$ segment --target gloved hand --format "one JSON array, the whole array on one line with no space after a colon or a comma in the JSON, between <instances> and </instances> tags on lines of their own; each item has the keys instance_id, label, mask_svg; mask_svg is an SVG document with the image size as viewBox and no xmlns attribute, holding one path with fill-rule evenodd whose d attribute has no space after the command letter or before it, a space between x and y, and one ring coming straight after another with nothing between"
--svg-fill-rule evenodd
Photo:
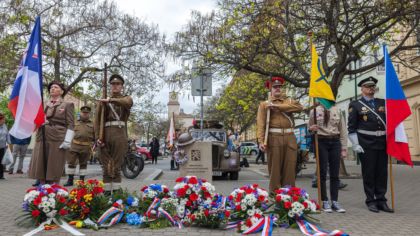
<instances>
[{"instance_id":1,"label":"gloved hand","mask_svg":"<svg viewBox=\"0 0 420 236\"><path fill-rule=\"evenodd\" d=\"M359 145L358 138L356 133L352 133L348 135L349 138L352 144L352 149L357 153L364 153L364 152L363 148Z\"/></svg>"},{"instance_id":2,"label":"gloved hand","mask_svg":"<svg viewBox=\"0 0 420 236\"><path fill-rule=\"evenodd\" d=\"M74 136L74 131L69 129L67 129L64 141L63 142L59 147L61 149L65 149L65 150L70 148L71 147L71 143Z\"/></svg>"}]
</instances>

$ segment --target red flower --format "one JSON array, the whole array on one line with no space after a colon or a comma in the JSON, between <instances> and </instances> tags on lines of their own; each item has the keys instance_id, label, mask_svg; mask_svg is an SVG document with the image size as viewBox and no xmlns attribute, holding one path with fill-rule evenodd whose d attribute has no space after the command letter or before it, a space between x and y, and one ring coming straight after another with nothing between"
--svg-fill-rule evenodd
<instances>
[{"instance_id":1,"label":"red flower","mask_svg":"<svg viewBox=\"0 0 420 236\"><path fill-rule=\"evenodd\" d=\"M204 198L207 199L211 198L211 194L208 192L204 192Z\"/></svg>"},{"instance_id":2,"label":"red flower","mask_svg":"<svg viewBox=\"0 0 420 236\"><path fill-rule=\"evenodd\" d=\"M308 203L306 202L304 202L302 203L305 208L309 207L308 206Z\"/></svg>"},{"instance_id":3,"label":"red flower","mask_svg":"<svg viewBox=\"0 0 420 236\"><path fill-rule=\"evenodd\" d=\"M254 189L258 188L258 184L253 184L253 186L252 184L253 188L256 188Z\"/></svg>"},{"instance_id":4,"label":"red flower","mask_svg":"<svg viewBox=\"0 0 420 236\"><path fill-rule=\"evenodd\" d=\"M143 193L148 187L148 186L144 186L141 190Z\"/></svg>"},{"instance_id":5,"label":"red flower","mask_svg":"<svg viewBox=\"0 0 420 236\"><path fill-rule=\"evenodd\" d=\"M25 192L28 193L33 190L36 190L38 188L30 188Z\"/></svg>"},{"instance_id":6,"label":"red flower","mask_svg":"<svg viewBox=\"0 0 420 236\"><path fill-rule=\"evenodd\" d=\"M198 182L197 178L194 176L190 177L190 178L188 182L190 184L197 184Z\"/></svg>"},{"instance_id":7,"label":"red flower","mask_svg":"<svg viewBox=\"0 0 420 236\"><path fill-rule=\"evenodd\" d=\"M203 184L204 183L208 181L207 180L202 178L201 180Z\"/></svg>"},{"instance_id":8,"label":"red flower","mask_svg":"<svg viewBox=\"0 0 420 236\"><path fill-rule=\"evenodd\" d=\"M176 181L177 183L182 182L183 182L184 177L180 177L176 179Z\"/></svg>"},{"instance_id":9,"label":"red flower","mask_svg":"<svg viewBox=\"0 0 420 236\"><path fill-rule=\"evenodd\" d=\"M51 188L50 188L46 189L46 190L48 194L53 193L54 193L54 190Z\"/></svg>"},{"instance_id":10,"label":"red flower","mask_svg":"<svg viewBox=\"0 0 420 236\"><path fill-rule=\"evenodd\" d=\"M225 211L225 215L226 217L230 217L230 211Z\"/></svg>"},{"instance_id":11,"label":"red flower","mask_svg":"<svg viewBox=\"0 0 420 236\"><path fill-rule=\"evenodd\" d=\"M252 194L254 190L250 188L248 188L245 190L246 194Z\"/></svg>"},{"instance_id":12,"label":"red flower","mask_svg":"<svg viewBox=\"0 0 420 236\"><path fill-rule=\"evenodd\" d=\"M207 218L209 215L209 210L207 209L205 211L204 209L204 214Z\"/></svg>"},{"instance_id":13,"label":"red flower","mask_svg":"<svg viewBox=\"0 0 420 236\"><path fill-rule=\"evenodd\" d=\"M192 214L188 217L192 220L190 221L194 221L196 217L194 216L196 215Z\"/></svg>"},{"instance_id":14,"label":"red flower","mask_svg":"<svg viewBox=\"0 0 420 236\"><path fill-rule=\"evenodd\" d=\"M294 195L293 197L292 195L292 200L295 202L299 200L299 196Z\"/></svg>"},{"instance_id":15,"label":"red flower","mask_svg":"<svg viewBox=\"0 0 420 236\"><path fill-rule=\"evenodd\" d=\"M184 197L186 193L186 190L183 188L181 188L177 190L177 195L180 197Z\"/></svg>"},{"instance_id":16,"label":"red flower","mask_svg":"<svg viewBox=\"0 0 420 236\"><path fill-rule=\"evenodd\" d=\"M201 189L203 191L207 191L207 188L204 186L202 186Z\"/></svg>"},{"instance_id":17,"label":"red flower","mask_svg":"<svg viewBox=\"0 0 420 236\"><path fill-rule=\"evenodd\" d=\"M282 199L281 195L276 195L276 202L280 202Z\"/></svg>"},{"instance_id":18,"label":"red flower","mask_svg":"<svg viewBox=\"0 0 420 236\"><path fill-rule=\"evenodd\" d=\"M105 190L101 187L94 187L93 190L94 195L95 194L99 194L103 192Z\"/></svg>"},{"instance_id":19,"label":"red flower","mask_svg":"<svg viewBox=\"0 0 420 236\"><path fill-rule=\"evenodd\" d=\"M33 202L34 205L37 206L42 202L42 197L39 196L35 198Z\"/></svg>"},{"instance_id":20,"label":"red flower","mask_svg":"<svg viewBox=\"0 0 420 236\"><path fill-rule=\"evenodd\" d=\"M290 209L291 207L291 202L284 202L284 208L286 209Z\"/></svg>"},{"instance_id":21,"label":"red flower","mask_svg":"<svg viewBox=\"0 0 420 236\"><path fill-rule=\"evenodd\" d=\"M88 214L90 211L90 209L86 207L85 208L84 207L82 211L84 212L82 213Z\"/></svg>"},{"instance_id":22,"label":"red flower","mask_svg":"<svg viewBox=\"0 0 420 236\"><path fill-rule=\"evenodd\" d=\"M241 206L240 205L236 205L235 210L240 211L241 210Z\"/></svg>"},{"instance_id":23,"label":"red flower","mask_svg":"<svg viewBox=\"0 0 420 236\"><path fill-rule=\"evenodd\" d=\"M233 200L233 196L231 195L229 195L228 198L231 202Z\"/></svg>"},{"instance_id":24,"label":"red flower","mask_svg":"<svg viewBox=\"0 0 420 236\"><path fill-rule=\"evenodd\" d=\"M262 217L260 214L256 213L255 212L254 216L259 219Z\"/></svg>"},{"instance_id":25,"label":"red flower","mask_svg":"<svg viewBox=\"0 0 420 236\"><path fill-rule=\"evenodd\" d=\"M258 195L258 199L261 203L262 202L265 200L265 196L261 195L259 197Z\"/></svg>"},{"instance_id":26,"label":"red flower","mask_svg":"<svg viewBox=\"0 0 420 236\"><path fill-rule=\"evenodd\" d=\"M192 206L192 202L188 200L186 203L187 208L188 207Z\"/></svg>"},{"instance_id":27,"label":"red flower","mask_svg":"<svg viewBox=\"0 0 420 236\"><path fill-rule=\"evenodd\" d=\"M33 217L36 217L40 215L42 213L38 210L33 210L31 213Z\"/></svg>"},{"instance_id":28,"label":"red flower","mask_svg":"<svg viewBox=\"0 0 420 236\"><path fill-rule=\"evenodd\" d=\"M112 205L113 207L119 207L121 205L117 203L117 202L113 203L113 205ZM85 205L84 203L83 205ZM82 202L83 203L83 202ZM81 204L82 205L82 204ZM82 206L83 207L83 206Z\"/></svg>"},{"instance_id":29,"label":"red flower","mask_svg":"<svg viewBox=\"0 0 420 236\"><path fill-rule=\"evenodd\" d=\"M68 214L68 211L64 209L60 209L59 212L60 215L63 216Z\"/></svg>"},{"instance_id":30,"label":"red flower","mask_svg":"<svg viewBox=\"0 0 420 236\"><path fill-rule=\"evenodd\" d=\"M246 226L251 227L252 226L252 222L250 218L249 217L246 221Z\"/></svg>"},{"instance_id":31,"label":"red flower","mask_svg":"<svg viewBox=\"0 0 420 236\"><path fill-rule=\"evenodd\" d=\"M66 201L66 199L64 197L60 196L59 195L58 200L60 203L65 203Z\"/></svg>"},{"instance_id":32,"label":"red flower","mask_svg":"<svg viewBox=\"0 0 420 236\"><path fill-rule=\"evenodd\" d=\"M196 201L198 199L198 195L196 193L192 193L189 197L190 200L192 201Z\"/></svg>"},{"instance_id":33,"label":"red flower","mask_svg":"<svg viewBox=\"0 0 420 236\"><path fill-rule=\"evenodd\" d=\"M169 189L168 188L164 188L163 191L164 193L168 193L169 191Z\"/></svg>"}]
</instances>

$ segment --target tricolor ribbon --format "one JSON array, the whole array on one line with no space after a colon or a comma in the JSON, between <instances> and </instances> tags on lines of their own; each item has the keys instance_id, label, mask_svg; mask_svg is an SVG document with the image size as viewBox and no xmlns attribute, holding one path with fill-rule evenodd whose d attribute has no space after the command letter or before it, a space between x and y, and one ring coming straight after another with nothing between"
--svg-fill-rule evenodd
<instances>
[{"instance_id":1,"label":"tricolor ribbon","mask_svg":"<svg viewBox=\"0 0 420 236\"><path fill-rule=\"evenodd\" d=\"M124 214L123 210L120 209L115 207L111 207L99 218L97 222L100 227L109 227L116 224L120 221ZM115 215L108 224L104 224L107 220L109 218L114 215Z\"/></svg>"},{"instance_id":2,"label":"tricolor ribbon","mask_svg":"<svg viewBox=\"0 0 420 236\"><path fill-rule=\"evenodd\" d=\"M339 230L328 231L321 228L305 220L296 220L297 225L298 223L299 228L304 235L309 236L347 236L349 235Z\"/></svg>"},{"instance_id":3,"label":"tricolor ribbon","mask_svg":"<svg viewBox=\"0 0 420 236\"><path fill-rule=\"evenodd\" d=\"M152 210L157 208L160 202L160 199L156 197L155 197L153 201L146 212L145 211L145 216L150 217L150 214Z\"/></svg>"},{"instance_id":4,"label":"tricolor ribbon","mask_svg":"<svg viewBox=\"0 0 420 236\"><path fill-rule=\"evenodd\" d=\"M35 234L44 230L45 225L48 225L52 223L52 222L59 226L65 230L73 235L79 236L83 236L86 235L78 231L64 221L58 220L55 218L49 218L49 219L42 223L35 229L23 235L26 236L30 236L35 235Z\"/></svg>"},{"instance_id":5,"label":"tricolor ribbon","mask_svg":"<svg viewBox=\"0 0 420 236\"><path fill-rule=\"evenodd\" d=\"M240 221L234 221L228 222L226 227L224 228L227 229L231 229L239 227L237 226L240 225L242 221L238 220Z\"/></svg>"}]
</instances>

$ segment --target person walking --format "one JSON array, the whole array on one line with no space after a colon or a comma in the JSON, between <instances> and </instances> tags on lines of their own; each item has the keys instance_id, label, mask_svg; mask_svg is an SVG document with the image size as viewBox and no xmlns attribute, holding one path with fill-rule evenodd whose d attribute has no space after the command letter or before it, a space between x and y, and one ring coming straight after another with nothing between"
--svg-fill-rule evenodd
<instances>
[{"instance_id":1,"label":"person walking","mask_svg":"<svg viewBox=\"0 0 420 236\"><path fill-rule=\"evenodd\" d=\"M287 97L282 91L282 88L285 84L285 80L280 77L274 77L269 81L268 86L271 91L271 96L268 101L261 102L258 109L257 120L257 138L262 141L260 145L260 149L267 152L268 156L268 170L270 178L269 190L271 192L286 185L295 186L296 170L297 142L294 133L294 121L291 113L297 113L302 111L303 109L302 105L297 101ZM266 129L268 125L268 134L267 147L264 142ZM270 115L267 126L267 114L270 109Z\"/></svg>"},{"instance_id":2,"label":"person walking","mask_svg":"<svg viewBox=\"0 0 420 236\"><path fill-rule=\"evenodd\" d=\"M18 159L19 159L18 163L17 174L23 174L23 164L24 160L29 144L31 141L31 137L29 137L25 139L18 139L11 135L9 135L11 144L13 144L13 162L10 166L8 172L9 170L9 174L13 174L14 172L14 167Z\"/></svg>"},{"instance_id":3,"label":"person walking","mask_svg":"<svg viewBox=\"0 0 420 236\"><path fill-rule=\"evenodd\" d=\"M320 177L322 208L324 212L332 212L333 210L340 213L346 212L345 208L342 208L338 201L338 193L340 181L339 177L340 159L347 156L347 134L346 123L339 109L335 106L332 106L329 110L322 105L316 106L316 119L312 109L310 113L308 126L310 131L318 133L319 164L320 172ZM327 173L329 170L330 186L330 191L331 205L327 196L326 181Z\"/></svg>"},{"instance_id":4,"label":"person walking","mask_svg":"<svg viewBox=\"0 0 420 236\"><path fill-rule=\"evenodd\" d=\"M157 164L157 159L159 155L159 142L157 138L153 136L152 141L149 146L150 146L150 150L149 150L152 157L152 164Z\"/></svg>"},{"instance_id":5,"label":"person walking","mask_svg":"<svg viewBox=\"0 0 420 236\"><path fill-rule=\"evenodd\" d=\"M10 143L9 135L8 134L8 129L5 123L5 118L4 114L0 112L0 179L5 179L4 176L4 170L5 166L2 163L3 159L5 155L6 149L8 148L7 144Z\"/></svg>"},{"instance_id":6,"label":"person walking","mask_svg":"<svg viewBox=\"0 0 420 236\"><path fill-rule=\"evenodd\" d=\"M95 140L93 123L90 119L90 115L91 109L89 106L83 106L80 110L80 120L76 122L75 129L75 135L71 145L68 161L67 171L68 179L64 186L73 186L74 178L76 174L76 168L78 162L79 164L79 179L84 181L87 173L87 165L89 158L90 160L92 146Z\"/></svg>"},{"instance_id":7,"label":"person walking","mask_svg":"<svg viewBox=\"0 0 420 236\"><path fill-rule=\"evenodd\" d=\"M109 82L111 85L111 97L97 100L99 101L96 111L94 124L96 128L95 131L95 137L99 137L99 129L101 122L100 122L102 110L105 114L104 130L105 134L104 140L97 139L99 150L99 158L102 165L102 170L105 194L110 195L112 190L121 189L121 167L128 149L127 123L133 103L131 96L127 95L123 95L124 81L123 77L117 74L115 74L110 77Z\"/></svg>"},{"instance_id":8,"label":"person walking","mask_svg":"<svg viewBox=\"0 0 420 236\"><path fill-rule=\"evenodd\" d=\"M361 163L364 190L366 197L365 202L369 210L376 213L380 210L390 213L395 211L388 207L386 198L388 173L387 171L388 159L386 148L386 119L385 100L374 97L376 90L377 79L373 77L369 77L360 81L357 86L361 87L362 98L351 102L349 106L348 128L349 138L352 144L353 150L359 155Z\"/></svg>"},{"instance_id":9,"label":"person walking","mask_svg":"<svg viewBox=\"0 0 420 236\"><path fill-rule=\"evenodd\" d=\"M256 160L256 164L258 164L258 161L261 159L262 164L265 164L265 152L259 148L259 149L258 150L258 154ZM257 138L257 142L258 148L260 145L260 143L258 139Z\"/></svg>"},{"instance_id":10,"label":"person walking","mask_svg":"<svg viewBox=\"0 0 420 236\"><path fill-rule=\"evenodd\" d=\"M64 172L66 157L74 135L74 104L63 100L62 95L64 94L65 88L62 82L54 81L48 84L48 88L50 98L45 107L46 121L43 128L38 129L36 136L36 140L28 172L28 176L33 179L39 180L40 184L51 183L55 183L59 184L61 176ZM45 129L45 141L44 139L42 129Z\"/></svg>"}]
</instances>

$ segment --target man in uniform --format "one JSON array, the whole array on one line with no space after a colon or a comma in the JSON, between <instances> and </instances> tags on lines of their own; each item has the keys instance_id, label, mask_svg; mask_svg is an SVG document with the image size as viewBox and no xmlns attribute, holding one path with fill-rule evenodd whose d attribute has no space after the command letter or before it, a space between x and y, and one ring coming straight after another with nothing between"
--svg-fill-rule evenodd
<instances>
[{"instance_id":1,"label":"man in uniform","mask_svg":"<svg viewBox=\"0 0 420 236\"><path fill-rule=\"evenodd\" d=\"M115 74L110 77L109 82L111 85L111 97L104 99L99 99L99 103L95 119L95 134L97 138L99 136L101 112L104 110L105 116L104 140L97 139L97 142L100 148L99 158L101 162L103 170L103 180L106 193L110 194L112 190L119 189L121 186L121 166L128 149L127 122L133 102L131 96L125 95L122 94L124 83L123 77L117 74Z\"/></svg>"},{"instance_id":2,"label":"man in uniform","mask_svg":"<svg viewBox=\"0 0 420 236\"><path fill-rule=\"evenodd\" d=\"M369 77L359 82L357 86L361 87L362 97L361 99L351 102L349 106L349 111L348 128L349 138L353 145L353 149L359 156L361 161L364 190L366 195L366 203L370 211L375 212L383 211L392 213L394 210L389 208L385 196L387 189L387 169L388 159L386 151L385 99L374 98L376 87L378 80L373 77Z\"/></svg>"},{"instance_id":3,"label":"man in uniform","mask_svg":"<svg viewBox=\"0 0 420 236\"><path fill-rule=\"evenodd\" d=\"M282 87L285 83L284 79L280 77L273 77L267 85L271 90L271 96L268 101L261 102L258 110L257 121L257 130L258 140L261 140L260 149L268 153L268 170L270 177L270 183L269 188L271 192L278 188L288 185L295 186L295 176L297 152L297 145L296 138L294 134L294 121L291 113L297 113L302 111L303 107L299 102L287 97L282 91ZM266 129L267 113L270 109L270 113L268 129L268 139L264 143Z\"/></svg>"},{"instance_id":4,"label":"man in uniform","mask_svg":"<svg viewBox=\"0 0 420 236\"><path fill-rule=\"evenodd\" d=\"M91 149L92 145L95 140L93 123L90 119L90 115L91 109L89 106L83 106L80 110L80 120L76 122L75 129L75 135L72 141L68 163L67 169L68 179L64 186L73 186L74 176L76 173L76 169L77 161L79 164L79 177L83 182L87 172L87 163L90 157L91 153Z\"/></svg>"}]
</instances>

